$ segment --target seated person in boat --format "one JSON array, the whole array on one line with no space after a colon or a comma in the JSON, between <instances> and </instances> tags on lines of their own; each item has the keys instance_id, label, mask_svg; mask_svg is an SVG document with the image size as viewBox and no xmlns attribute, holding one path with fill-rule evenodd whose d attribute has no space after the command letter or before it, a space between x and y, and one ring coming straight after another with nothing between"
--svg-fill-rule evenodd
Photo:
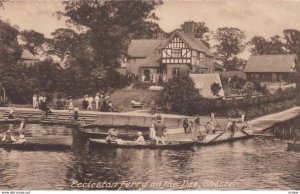
<instances>
[{"instance_id":1,"label":"seated person in boat","mask_svg":"<svg viewBox=\"0 0 300 194\"><path fill-rule=\"evenodd\" d=\"M10 130L6 131L6 132L2 139L3 142L11 142L9 143L13 142L16 142L17 141L12 135Z\"/></svg>"},{"instance_id":2,"label":"seated person in boat","mask_svg":"<svg viewBox=\"0 0 300 194\"><path fill-rule=\"evenodd\" d=\"M27 142L26 141L24 134L21 133L18 140L15 142L13 143L20 144Z\"/></svg>"},{"instance_id":3,"label":"seated person in boat","mask_svg":"<svg viewBox=\"0 0 300 194\"><path fill-rule=\"evenodd\" d=\"M161 120L158 120L157 124L155 124L156 138L156 144L158 145L160 141L163 144L165 144L165 136L164 138L166 130L166 129Z\"/></svg>"},{"instance_id":4,"label":"seated person in boat","mask_svg":"<svg viewBox=\"0 0 300 194\"><path fill-rule=\"evenodd\" d=\"M112 128L108 130L109 135L106 137L106 141L109 143L113 143L114 142L120 144L122 143L122 140L118 138L118 130Z\"/></svg>"},{"instance_id":5,"label":"seated person in boat","mask_svg":"<svg viewBox=\"0 0 300 194\"><path fill-rule=\"evenodd\" d=\"M206 134L214 134L215 132L214 128L211 122L207 122L206 127L205 125L206 130Z\"/></svg>"},{"instance_id":6,"label":"seated person in boat","mask_svg":"<svg viewBox=\"0 0 300 194\"><path fill-rule=\"evenodd\" d=\"M138 134L138 138L135 140L135 144L141 145L145 145L145 141L143 135L142 136L142 132L139 131L137 134Z\"/></svg>"}]
</instances>

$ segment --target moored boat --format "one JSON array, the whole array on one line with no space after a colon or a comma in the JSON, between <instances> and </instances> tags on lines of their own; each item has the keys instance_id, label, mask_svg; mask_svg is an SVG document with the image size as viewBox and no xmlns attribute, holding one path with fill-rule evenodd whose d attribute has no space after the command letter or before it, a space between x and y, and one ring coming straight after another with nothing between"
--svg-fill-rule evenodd
<instances>
[{"instance_id":1,"label":"moored boat","mask_svg":"<svg viewBox=\"0 0 300 194\"><path fill-rule=\"evenodd\" d=\"M133 141L123 141L120 143L115 143L117 142L111 143L109 143L105 140L107 139L95 139L89 138L89 143L91 147L96 147L115 148L128 148L147 149L188 149L192 148L195 144L195 142L193 141L174 141L166 142L166 144L160 144L156 145L155 142L146 141L146 143L145 145L141 145L137 144Z\"/></svg>"},{"instance_id":2,"label":"moored boat","mask_svg":"<svg viewBox=\"0 0 300 194\"><path fill-rule=\"evenodd\" d=\"M15 123L20 121L20 119L9 119L3 118L5 119L0 119L0 123Z\"/></svg>"},{"instance_id":3,"label":"moored boat","mask_svg":"<svg viewBox=\"0 0 300 194\"><path fill-rule=\"evenodd\" d=\"M71 149L71 146L63 144L43 144L26 142L18 144L19 143L9 142L0 142L0 148L16 150L32 151L35 150L52 151L57 151Z\"/></svg>"},{"instance_id":4,"label":"moored boat","mask_svg":"<svg viewBox=\"0 0 300 194\"><path fill-rule=\"evenodd\" d=\"M290 142L287 142L288 147L287 148L288 151L295 151L300 152L300 143L296 143L292 142L294 143Z\"/></svg>"}]
</instances>

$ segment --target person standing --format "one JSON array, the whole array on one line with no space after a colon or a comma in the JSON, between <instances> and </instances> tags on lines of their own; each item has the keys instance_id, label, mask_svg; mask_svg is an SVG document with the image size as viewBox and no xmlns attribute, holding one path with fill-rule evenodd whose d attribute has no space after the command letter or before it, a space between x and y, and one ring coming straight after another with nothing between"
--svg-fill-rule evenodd
<instances>
[{"instance_id":1,"label":"person standing","mask_svg":"<svg viewBox=\"0 0 300 194\"><path fill-rule=\"evenodd\" d=\"M189 126L188 119L186 118L183 120L183 124L184 132L187 133L187 130Z\"/></svg>"},{"instance_id":2,"label":"person standing","mask_svg":"<svg viewBox=\"0 0 300 194\"><path fill-rule=\"evenodd\" d=\"M93 108L93 107L92 105L94 100L91 94L88 99L88 105L87 109L92 110Z\"/></svg>"},{"instance_id":3,"label":"person standing","mask_svg":"<svg viewBox=\"0 0 300 194\"><path fill-rule=\"evenodd\" d=\"M96 110L98 110L100 101L99 93L97 93L95 97Z\"/></svg>"},{"instance_id":4,"label":"person standing","mask_svg":"<svg viewBox=\"0 0 300 194\"><path fill-rule=\"evenodd\" d=\"M73 102L72 99L70 99L69 104L69 111L73 110L74 108Z\"/></svg>"},{"instance_id":5,"label":"person standing","mask_svg":"<svg viewBox=\"0 0 300 194\"><path fill-rule=\"evenodd\" d=\"M34 94L32 100L33 108L35 108L35 110L38 106L38 99L36 94Z\"/></svg>"},{"instance_id":6,"label":"person standing","mask_svg":"<svg viewBox=\"0 0 300 194\"><path fill-rule=\"evenodd\" d=\"M42 109L43 96L42 95L38 97L38 105L39 109Z\"/></svg>"},{"instance_id":7,"label":"person standing","mask_svg":"<svg viewBox=\"0 0 300 194\"><path fill-rule=\"evenodd\" d=\"M153 121L150 128L149 129L149 137L151 140L155 140L156 138L155 132L156 134L155 129L155 123L154 125L155 121L154 119Z\"/></svg>"},{"instance_id":8,"label":"person standing","mask_svg":"<svg viewBox=\"0 0 300 194\"><path fill-rule=\"evenodd\" d=\"M161 120L158 120L156 126L155 124L156 138L156 144L158 145L160 141L164 146L165 144L165 135L166 129L164 125Z\"/></svg>"},{"instance_id":9,"label":"person standing","mask_svg":"<svg viewBox=\"0 0 300 194\"><path fill-rule=\"evenodd\" d=\"M8 118L10 119L14 119L14 107L10 107L9 112Z\"/></svg>"},{"instance_id":10,"label":"person standing","mask_svg":"<svg viewBox=\"0 0 300 194\"><path fill-rule=\"evenodd\" d=\"M199 131L200 134L200 118L197 114L197 116L194 122L195 124L195 132L197 135Z\"/></svg>"},{"instance_id":11,"label":"person standing","mask_svg":"<svg viewBox=\"0 0 300 194\"><path fill-rule=\"evenodd\" d=\"M76 105L74 109L74 120L76 120L77 122L79 114L79 109Z\"/></svg>"}]
</instances>

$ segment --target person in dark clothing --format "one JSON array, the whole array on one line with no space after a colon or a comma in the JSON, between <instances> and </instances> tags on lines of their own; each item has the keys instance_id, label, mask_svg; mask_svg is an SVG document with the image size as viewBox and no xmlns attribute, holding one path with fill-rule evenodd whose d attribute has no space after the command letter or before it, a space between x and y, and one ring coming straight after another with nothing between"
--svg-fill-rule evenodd
<instances>
[{"instance_id":1,"label":"person in dark clothing","mask_svg":"<svg viewBox=\"0 0 300 194\"><path fill-rule=\"evenodd\" d=\"M186 118L183 120L183 124L184 132L187 133L187 130L189 126L188 119Z\"/></svg>"},{"instance_id":2,"label":"person in dark clothing","mask_svg":"<svg viewBox=\"0 0 300 194\"><path fill-rule=\"evenodd\" d=\"M74 111L74 120L76 120L77 122L79 114L79 110L77 106L75 106Z\"/></svg>"},{"instance_id":3,"label":"person in dark clothing","mask_svg":"<svg viewBox=\"0 0 300 194\"><path fill-rule=\"evenodd\" d=\"M157 124L155 124L156 140L156 144L158 145L160 141L163 144L165 144L165 137L164 139L165 135L166 129L164 125L160 119L159 121L158 119Z\"/></svg>"}]
</instances>

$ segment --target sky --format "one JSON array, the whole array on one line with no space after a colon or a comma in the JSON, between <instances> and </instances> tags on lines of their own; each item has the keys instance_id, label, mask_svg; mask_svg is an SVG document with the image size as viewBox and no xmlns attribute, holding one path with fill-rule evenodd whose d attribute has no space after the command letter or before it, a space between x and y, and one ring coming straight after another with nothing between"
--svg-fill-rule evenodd
<instances>
[{"instance_id":1,"label":"sky","mask_svg":"<svg viewBox=\"0 0 300 194\"><path fill-rule=\"evenodd\" d=\"M164 31L169 32L179 27L185 21L193 20L194 21L204 21L209 28L213 31L220 27L236 27L245 32L248 40L255 35L262 36L266 38L276 35L282 35L282 30L291 28L300 30L300 0L212 0L164 0L164 4L156 8L155 12L160 19L158 22L160 26ZM52 14L56 11L63 10L62 0L16 0L4 3L4 9L0 9L0 15L1 19L7 20L13 25L19 26L20 30L31 29L44 33L48 37L57 28L66 27L64 20L59 20Z\"/></svg>"}]
</instances>

